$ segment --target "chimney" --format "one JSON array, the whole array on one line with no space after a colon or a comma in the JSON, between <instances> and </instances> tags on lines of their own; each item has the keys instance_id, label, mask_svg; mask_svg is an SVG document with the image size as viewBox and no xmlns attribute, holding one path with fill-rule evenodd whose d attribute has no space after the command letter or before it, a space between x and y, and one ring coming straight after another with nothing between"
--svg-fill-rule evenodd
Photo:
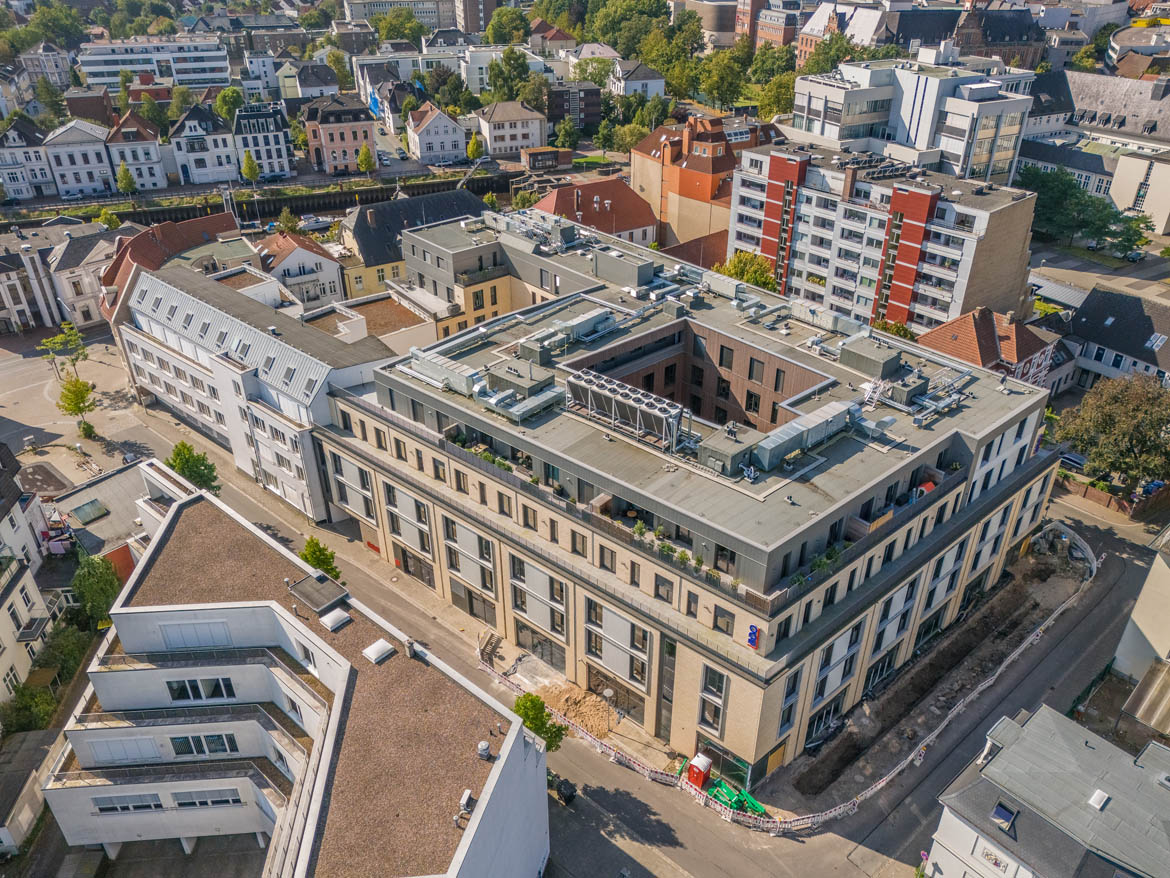
<instances>
[{"instance_id":1,"label":"chimney","mask_svg":"<svg viewBox=\"0 0 1170 878\"><path fill-rule=\"evenodd\" d=\"M689 155L691 151L693 134L694 132L693 117L687 119L684 128L682 142L682 152L684 158Z\"/></svg>"},{"instance_id":2,"label":"chimney","mask_svg":"<svg viewBox=\"0 0 1170 878\"><path fill-rule=\"evenodd\" d=\"M1009 310L1005 316L1006 321L1009 325L1016 322L1016 312L1013 310Z\"/></svg>"},{"instance_id":3,"label":"chimney","mask_svg":"<svg viewBox=\"0 0 1170 878\"><path fill-rule=\"evenodd\" d=\"M375 211L371 208L367 208L366 213L366 219L367 223L371 226L375 226Z\"/></svg>"}]
</instances>

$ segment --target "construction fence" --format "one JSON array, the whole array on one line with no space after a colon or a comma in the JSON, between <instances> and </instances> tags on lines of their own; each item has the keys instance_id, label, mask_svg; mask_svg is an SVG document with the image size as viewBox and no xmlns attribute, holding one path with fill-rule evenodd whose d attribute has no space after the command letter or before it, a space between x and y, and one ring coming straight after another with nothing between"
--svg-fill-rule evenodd
<instances>
[{"instance_id":1,"label":"construction fence","mask_svg":"<svg viewBox=\"0 0 1170 878\"><path fill-rule=\"evenodd\" d=\"M613 762L626 767L658 783L678 788L690 794L701 805L719 814L724 820L775 836L818 828L821 824L856 813L861 803L873 797L907 769L921 765L930 746L934 744L949 725L980 697L1030 647L1038 641L1063 613L1077 602L1094 578L1104 557L1096 558L1087 543L1077 534L1060 523L1052 523L1042 529L1033 542L1044 534L1054 534L1076 548L1087 564L1087 573L1078 590L1053 611L992 673L962 699L922 741L915 750L875 783L849 800L818 813L782 819L757 815L729 808L689 781L684 772L677 774L651 767L629 754L598 738L563 714L548 708L555 721L568 727L578 737L588 742ZM512 679L501 674L481 658L478 666L498 682L518 695L526 691Z\"/></svg>"}]
</instances>

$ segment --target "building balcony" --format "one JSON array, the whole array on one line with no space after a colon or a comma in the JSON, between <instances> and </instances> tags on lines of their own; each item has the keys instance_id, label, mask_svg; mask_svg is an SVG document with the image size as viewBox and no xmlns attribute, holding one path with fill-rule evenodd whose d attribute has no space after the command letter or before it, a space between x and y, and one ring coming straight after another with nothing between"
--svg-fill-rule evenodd
<instances>
[{"instance_id":1,"label":"building balcony","mask_svg":"<svg viewBox=\"0 0 1170 878\"><path fill-rule=\"evenodd\" d=\"M22 627L17 633L16 637L17 643L25 643L37 640L51 621L47 607L42 614L32 616Z\"/></svg>"},{"instance_id":2,"label":"building balcony","mask_svg":"<svg viewBox=\"0 0 1170 878\"><path fill-rule=\"evenodd\" d=\"M23 566L23 560L17 557L9 555L0 555L0 591L4 590L8 585L20 572Z\"/></svg>"},{"instance_id":3,"label":"building balcony","mask_svg":"<svg viewBox=\"0 0 1170 878\"><path fill-rule=\"evenodd\" d=\"M510 273L510 269L504 265L490 266L483 269L465 272L456 272L454 276L457 283L461 286L465 287L500 278Z\"/></svg>"}]
</instances>

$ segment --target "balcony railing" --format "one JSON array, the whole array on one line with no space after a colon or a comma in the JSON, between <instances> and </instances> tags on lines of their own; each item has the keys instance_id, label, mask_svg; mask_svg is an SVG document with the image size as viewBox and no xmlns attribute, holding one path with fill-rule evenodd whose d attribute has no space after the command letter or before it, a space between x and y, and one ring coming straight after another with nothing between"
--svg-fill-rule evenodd
<instances>
[{"instance_id":1,"label":"balcony railing","mask_svg":"<svg viewBox=\"0 0 1170 878\"><path fill-rule=\"evenodd\" d=\"M455 278L458 284L462 286L467 286L500 278L510 273L510 269L504 265L497 265L478 270L466 272L459 272L455 273Z\"/></svg>"},{"instance_id":2,"label":"balcony railing","mask_svg":"<svg viewBox=\"0 0 1170 878\"><path fill-rule=\"evenodd\" d=\"M22 559L12 556L0 556L0 591L2 591L19 573L23 565Z\"/></svg>"},{"instance_id":3,"label":"balcony railing","mask_svg":"<svg viewBox=\"0 0 1170 878\"><path fill-rule=\"evenodd\" d=\"M201 781L220 778L249 777L261 788L270 788L286 800L292 790L292 783L266 758L259 757L251 759L209 760L197 762L163 762L123 767L71 768L52 774L46 788L64 788L97 786L106 787L119 784L144 784L183 781ZM73 760L68 760L66 767L75 764Z\"/></svg>"}]
</instances>

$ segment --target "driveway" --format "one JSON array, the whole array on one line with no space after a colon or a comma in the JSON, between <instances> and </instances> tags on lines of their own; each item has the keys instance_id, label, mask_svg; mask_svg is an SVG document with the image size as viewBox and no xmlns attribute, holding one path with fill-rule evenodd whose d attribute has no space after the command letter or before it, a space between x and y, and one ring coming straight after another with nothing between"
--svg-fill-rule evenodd
<instances>
[{"instance_id":1,"label":"driveway","mask_svg":"<svg viewBox=\"0 0 1170 878\"><path fill-rule=\"evenodd\" d=\"M1151 252L1142 262L1136 264L1126 263L1124 267L1114 269L1091 260L1088 250L1082 256L1037 245L1032 253L1031 268L1056 281L1087 289L1099 284L1134 295L1146 297L1164 304L1170 304L1170 261Z\"/></svg>"}]
</instances>

